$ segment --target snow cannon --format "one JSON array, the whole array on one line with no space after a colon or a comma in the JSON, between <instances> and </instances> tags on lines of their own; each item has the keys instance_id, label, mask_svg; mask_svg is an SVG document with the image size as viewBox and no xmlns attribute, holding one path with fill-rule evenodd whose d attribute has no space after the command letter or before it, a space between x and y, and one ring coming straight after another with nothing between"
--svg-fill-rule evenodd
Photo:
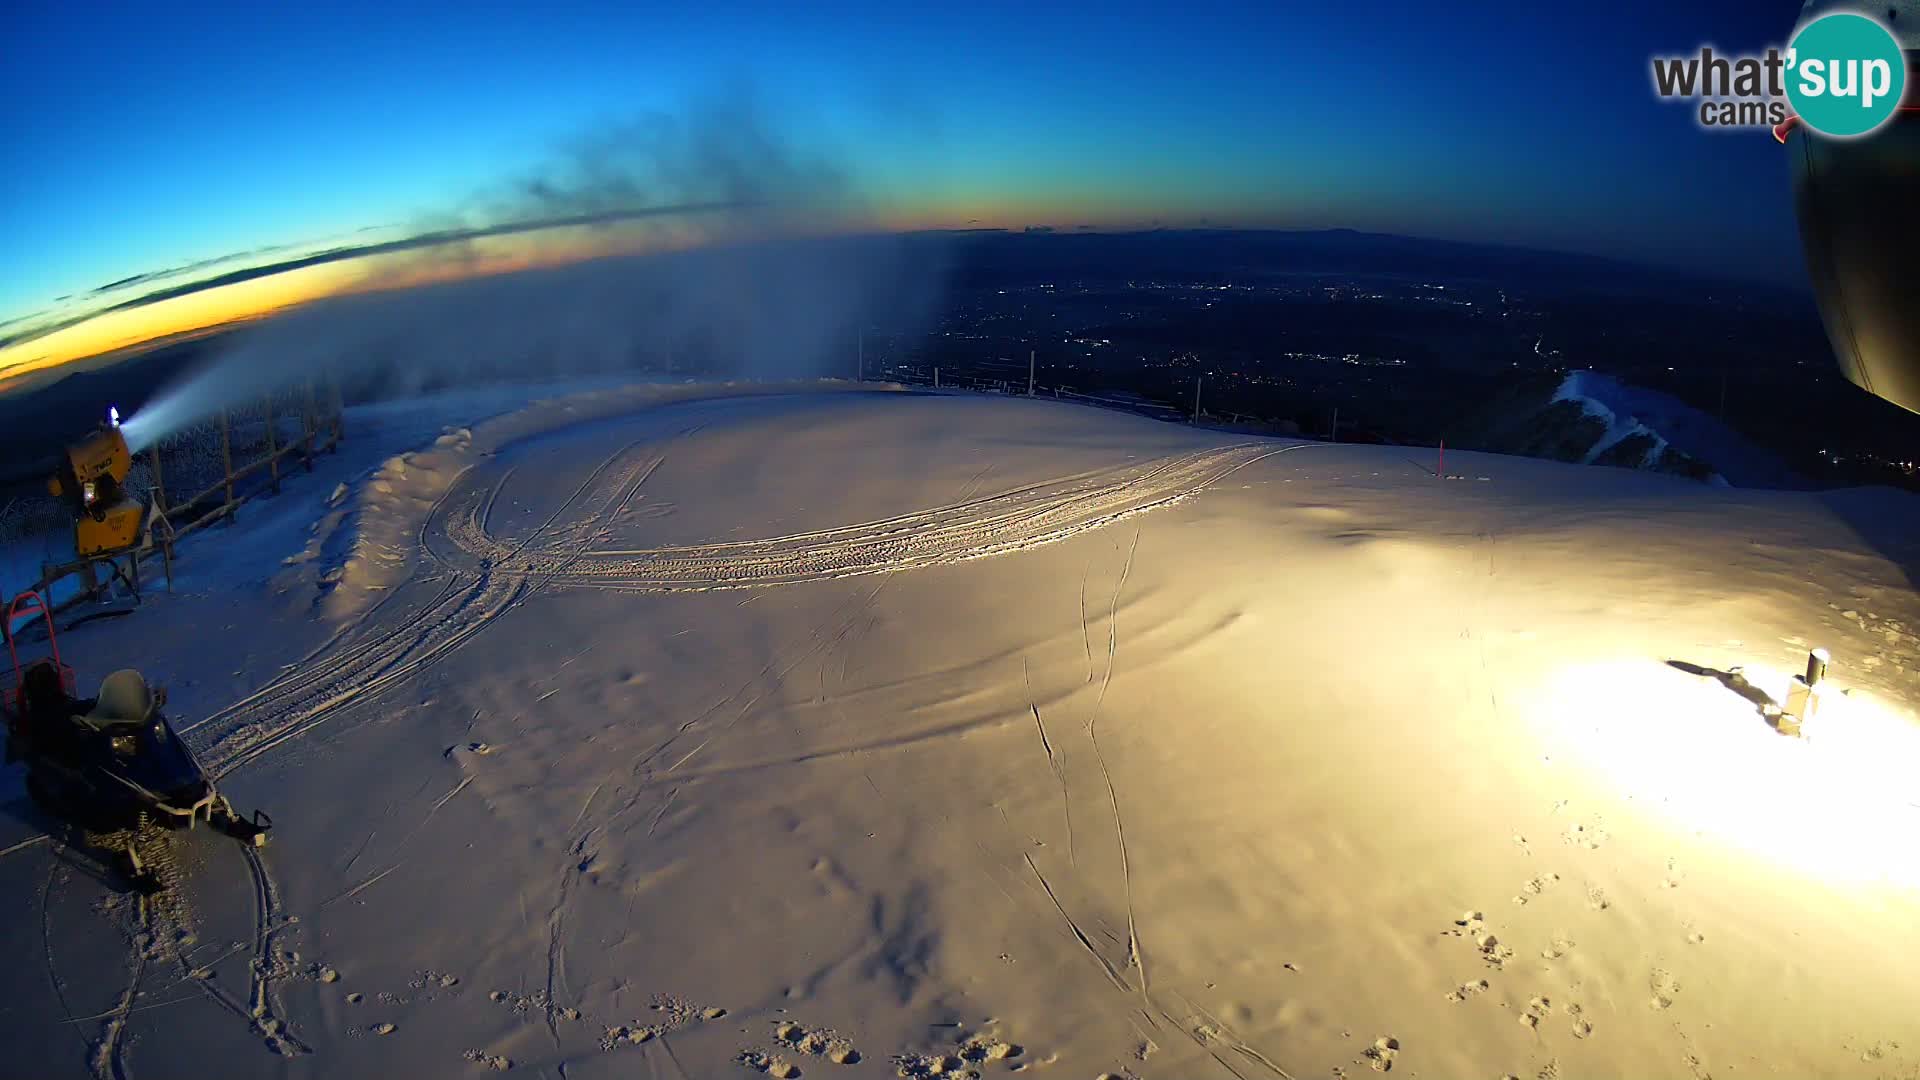
<instances>
[{"instance_id":1,"label":"snow cannon","mask_svg":"<svg viewBox=\"0 0 1920 1080\"><path fill-rule=\"evenodd\" d=\"M1913 89L1920 72L1920 0L1885 0L1867 9L1898 38L1907 60L1907 91L1900 109L1879 129L1857 138L1831 138L1790 120L1774 133L1790 148L1798 218L1805 260L1828 335L1843 374L1862 389L1914 412L1920 412L1920 304L1913 299L1913 259L1920 246L1920 198L1914 197L1920 180L1920 94ZM1802 13L1802 23L1833 11L1856 11L1858 6L1835 0L1809 0Z\"/></svg>"},{"instance_id":2,"label":"snow cannon","mask_svg":"<svg viewBox=\"0 0 1920 1080\"><path fill-rule=\"evenodd\" d=\"M118 423L116 410L109 413L109 423L67 448L56 473L47 481L50 492L67 503L75 518L75 552L82 557L114 553L134 546L145 523L145 506L126 493L124 485L132 467L132 455Z\"/></svg>"}]
</instances>

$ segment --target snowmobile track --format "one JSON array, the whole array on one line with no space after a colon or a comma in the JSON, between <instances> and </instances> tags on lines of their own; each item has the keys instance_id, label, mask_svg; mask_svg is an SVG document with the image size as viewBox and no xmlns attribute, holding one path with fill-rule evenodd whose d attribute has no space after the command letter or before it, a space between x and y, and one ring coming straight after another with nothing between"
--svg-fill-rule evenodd
<instances>
[{"instance_id":1,"label":"snowmobile track","mask_svg":"<svg viewBox=\"0 0 1920 1080\"><path fill-rule=\"evenodd\" d=\"M661 460L631 460L632 452L641 443L631 443L606 458L533 533L511 549L491 549L476 570L454 570L423 610L392 630L341 640L339 647L184 731L210 728L212 733L196 740L208 747L209 772L216 780L256 757L315 728L341 708L379 693L430 665L539 589L546 581L513 572L521 552L558 523L614 465L628 459L601 505L563 533L556 550L571 540L577 549L627 503ZM476 530L499 496L502 484L482 492L485 500L452 519L446 531L459 536L460 522ZM429 541L423 541L423 554L446 565ZM440 514L444 499L428 515Z\"/></svg>"},{"instance_id":2,"label":"snowmobile track","mask_svg":"<svg viewBox=\"0 0 1920 1080\"><path fill-rule=\"evenodd\" d=\"M245 763L319 725L339 709L388 688L417 673L492 623L529 591L529 582L499 579L486 572L469 579L453 578L428 610L408 625L367 642L357 643L259 694L245 705L210 720L222 721L209 753L209 772L217 781Z\"/></svg>"},{"instance_id":3,"label":"snowmobile track","mask_svg":"<svg viewBox=\"0 0 1920 1080\"><path fill-rule=\"evenodd\" d=\"M1249 465L1308 444L1243 443L1186 453L1025 486L983 497L968 496L955 503L877 520L757 540L643 549L592 548L609 536L615 520L665 460L664 451L641 440L610 453L530 534L511 542L489 534L488 523L511 469L493 485L449 492L434 504L419 532L416 558L448 572L436 595L399 625L381 629L370 617L358 621L285 676L181 732L194 734L215 780L316 727L344 708L367 700L433 664L531 595L551 587L657 592L753 588L911 570L1006 554L1049 544L1184 500ZM568 510L590 508L569 523Z\"/></svg>"},{"instance_id":4,"label":"snowmobile track","mask_svg":"<svg viewBox=\"0 0 1920 1080\"><path fill-rule=\"evenodd\" d=\"M447 535L466 555L499 573L541 577L543 585L651 592L760 587L909 570L1005 554L1056 542L1132 515L1174 504L1251 464L1300 445L1238 444L1089 473L884 519L764 539L642 549L588 549L570 544L530 548L525 541L500 556L505 545L487 535L477 506ZM587 542L594 534L578 531L572 539ZM612 501L615 512L631 495Z\"/></svg>"},{"instance_id":5,"label":"snowmobile track","mask_svg":"<svg viewBox=\"0 0 1920 1080\"><path fill-rule=\"evenodd\" d=\"M466 641L543 585L525 575L494 572L515 567L519 553L552 528L615 464L631 458L635 442L608 456L539 527L512 549L490 550L476 570L455 568L424 608L397 627L381 632L368 619L354 623L354 632L336 637L300 667L222 711L184 729L182 734L208 729L194 740L206 749L209 774L216 780L264 753L313 729L341 708L374 695L411 676ZM580 546L626 504L660 461L656 456L650 463L629 459L604 503L562 535ZM503 484L497 484L446 526L448 535L457 535L462 523L477 528L496 501ZM451 565L434 550L427 527L422 526L422 554L446 567ZM429 512L429 522L443 511L445 496Z\"/></svg>"}]
</instances>

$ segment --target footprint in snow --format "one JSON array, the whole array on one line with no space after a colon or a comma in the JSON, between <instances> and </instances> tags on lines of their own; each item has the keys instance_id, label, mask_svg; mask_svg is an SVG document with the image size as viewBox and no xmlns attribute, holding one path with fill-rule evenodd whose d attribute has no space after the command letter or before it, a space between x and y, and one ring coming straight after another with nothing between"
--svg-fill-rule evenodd
<instances>
[{"instance_id":1,"label":"footprint in snow","mask_svg":"<svg viewBox=\"0 0 1920 1080\"><path fill-rule=\"evenodd\" d=\"M513 1063L511 1059L498 1055L490 1055L481 1050L473 1049L464 1050L463 1056L467 1061L483 1065L494 1071L506 1071L512 1069Z\"/></svg>"},{"instance_id":2,"label":"footprint in snow","mask_svg":"<svg viewBox=\"0 0 1920 1080\"><path fill-rule=\"evenodd\" d=\"M602 1050L609 1051L623 1045L642 1045L659 1036L660 1030L653 1027L632 1027L621 1025L607 1027L600 1044Z\"/></svg>"},{"instance_id":3,"label":"footprint in snow","mask_svg":"<svg viewBox=\"0 0 1920 1080\"><path fill-rule=\"evenodd\" d=\"M1567 830L1563 838L1568 844L1590 850L1598 850L1607 838L1607 832L1597 825L1591 826L1581 823L1573 823Z\"/></svg>"},{"instance_id":4,"label":"footprint in snow","mask_svg":"<svg viewBox=\"0 0 1920 1080\"><path fill-rule=\"evenodd\" d=\"M1561 879L1557 872L1533 878L1522 884L1521 892L1512 898L1512 902L1517 906L1523 906L1529 903L1532 899L1540 896Z\"/></svg>"},{"instance_id":5,"label":"footprint in snow","mask_svg":"<svg viewBox=\"0 0 1920 1080\"><path fill-rule=\"evenodd\" d=\"M749 1049L741 1051L736 1059L738 1063L747 1068L784 1080L800 1077L802 1073L800 1069L781 1057L767 1054L758 1050Z\"/></svg>"},{"instance_id":6,"label":"footprint in snow","mask_svg":"<svg viewBox=\"0 0 1920 1080\"><path fill-rule=\"evenodd\" d=\"M776 1040L788 1047L806 1054L826 1057L837 1064L852 1064L860 1060L860 1055L850 1042L830 1029L809 1029L800 1024L790 1021L778 1023L774 1033Z\"/></svg>"},{"instance_id":7,"label":"footprint in snow","mask_svg":"<svg viewBox=\"0 0 1920 1080\"><path fill-rule=\"evenodd\" d=\"M1364 1058L1371 1068L1379 1072L1386 1072L1391 1070L1400 1051L1400 1045L1397 1039L1389 1036L1382 1036L1364 1051Z\"/></svg>"},{"instance_id":8,"label":"footprint in snow","mask_svg":"<svg viewBox=\"0 0 1920 1080\"><path fill-rule=\"evenodd\" d=\"M893 1056L897 1076L912 1078L978 1076L978 1071L972 1067L994 1061L1008 1063L1009 1071L1024 1071L1030 1063L1015 1061L1026 1054L1025 1047L1001 1040L990 1034L976 1034L958 1038L955 1053L904 1053Z\"/></svg>"},{"instance_id":9,"label":"footprint in snow","mask_svg":"<svg viewBox=\"0 0 1920 1080\"><path fill-rule=\"evenodd\" d=\"M1673 974L1663 969L1654 969L1649 976L1650 996L1649 1003L1650 1007L1657 1010L1664 1010L1672 1006L1676 997L1680 990L1680 984Z\"/></svg>"},{"instance_id":10,"label":"footprint in snow","mask_svg":"<svg viewBox=\"0 0 1920 1080\"><path fill-rule=\"evenodd\" d=\"M1583 1007L1577 1003L1568 1003L1565 1007L1565 1011L1570 1018L1572 1035L1577 1038L1584 1039L1591 1035L1593 1028L1592 1023L1585 1018Z\"/></svg>"}]
</instances>

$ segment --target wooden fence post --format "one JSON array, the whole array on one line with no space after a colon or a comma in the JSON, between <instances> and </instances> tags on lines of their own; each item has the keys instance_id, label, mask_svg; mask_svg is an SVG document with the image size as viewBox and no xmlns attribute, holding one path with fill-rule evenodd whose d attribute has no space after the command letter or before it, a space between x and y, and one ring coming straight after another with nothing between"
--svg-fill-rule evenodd
<instances>
[{"instance_id":1,"label":"wooden fence post","mask_svg":"<svg viewBox=\"0 0 1920 1080\"><path fill-rule=\"evenodd\" d=\"M314 449L316 394L313 383L310 379L306 384L302 408L302 423L304 442L304 460L310 474L314 471Z\"/></svg>"},{"instance_id":2,"label":"wooden fence post","mask_svg":"<svg viewBox=\"0 0 1920 1080\"><path fill-rule=\"evenodd\" d=\"M229 413L223 405L220 414L220 428L222 444L223 470L225 481L225 498L222 510L227 513L227 521L232 523L231 509L235 496L231 447Z\"/></svg>"},{"instance_id":3,"label":"wooden fence post","mask_svg":"<svg viewBox=\"0 0 1920 1080\"><path fill-rule=\"evenodd\" d=\"M155 496L154 506L157 513L164 515L166 511L166 500L161 458L157 442L149 451L149 459L153 480Z\"/></svg>"},{"instance_id":4,"label":"wooden fence post","mask_svg":"<svg viewBox=\"0 0 1920 1080\"><path fill-rule=\"evenodd\" d=\"M264 408L265 412L267 448L267 462L271 478L272 489L276 495L280 492L280 478L278 464L279 459L272 393L266 395Z\"/></svg>"},{"instance_id":5,"label":"wooden fence post","mask_svg":"<svg viewBox=\"0 0 1920 1080\"><path fill-rule=\"evenodd\" d=\"M164 569L167 585L167 589L170 594L173 590L173 531L170 520L163 513L159 518L157 524L165 531L161 541L162 546Z\"/></svg>"},{"instance_id":6,"label":"wooden fence post","mask_svg":"<svg viewBox=\"0 0 1920 1080\"><path fill-rule=\"evenodd\" d=\"M170 524L167 518L167 504L160 451L160 445L157 441L149 451L154 483L155 498L152 511L154 516L147 521L147 538L151 540L155 524L167 526L170 535ZM163 555L168 591L172 592L172 552L170 537L164 542ZM136 574L139 563L140 553L137 549L131 558Z\"/></svg>"}]
</instances>

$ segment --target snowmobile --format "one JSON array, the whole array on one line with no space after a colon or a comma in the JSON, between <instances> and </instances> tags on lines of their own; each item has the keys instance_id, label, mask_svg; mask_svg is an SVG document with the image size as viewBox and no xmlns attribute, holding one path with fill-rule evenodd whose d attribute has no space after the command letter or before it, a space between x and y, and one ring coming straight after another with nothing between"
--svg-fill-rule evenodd
<instances>
[{"instance_id":1,"label":"snowmobile","mask_svg":"<svg viewBox=\"0 0 1920 1080\"><path fill-rule=\"evenodd\" d=\"M107 676L96 699L75 699L72 669L60 661L49 614L46 626L52 655L22 666L11 630L19 614L48 613L37 594L25 593L8 606L6 629L15 678L4 697L7 725L7 761L26 761L28 794L44 811L93 834L137 830L146 820L171 829L192 828L198 821L250 845L264 846L273 821L261 811L243 818L214 786L189 747L178 736L164 714L165 691L151 689L140 672L125 669ZM129 843L125 852L131 883L143 891L152 891L159 884Z\"/></svg>"}]
</instances>

